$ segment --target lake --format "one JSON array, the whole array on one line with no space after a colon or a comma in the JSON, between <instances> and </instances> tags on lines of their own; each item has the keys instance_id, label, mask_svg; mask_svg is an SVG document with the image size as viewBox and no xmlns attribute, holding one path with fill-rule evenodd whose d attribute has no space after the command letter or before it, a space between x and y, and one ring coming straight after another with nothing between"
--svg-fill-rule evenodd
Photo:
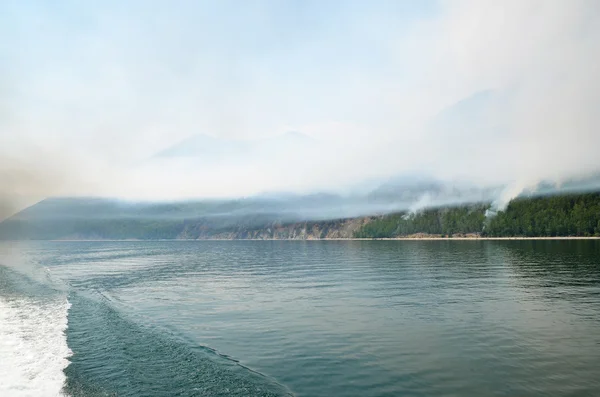
<instances>
[{"instance_id":1,"label":"lake","mask_svg":"<svg viewBox=\"0 0 600 397\"><path fill-rule=\"evenodd\" d=\"M43 242L1 243L0 257L0 396L55 396L62 390L70 396L459 396L600 396L600 241L439 241L253 241Z\"/></svg>"}]
</instances>

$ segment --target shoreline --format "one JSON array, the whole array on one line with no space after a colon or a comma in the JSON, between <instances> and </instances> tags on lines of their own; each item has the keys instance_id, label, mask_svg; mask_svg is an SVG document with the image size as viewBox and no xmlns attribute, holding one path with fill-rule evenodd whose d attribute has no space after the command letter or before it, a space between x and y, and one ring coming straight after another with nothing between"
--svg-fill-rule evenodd
<instances>
[{"instance_id":1,"label":"shoreline","mask_svg":"<svg viewBox=\"0 0 600 397\"><path fill-rule=\"evenodd\" d=\"M259 239L233 239L217 238L195 239L62 239L40 240L3 240L9 242L46 241L53 242L152 242L159 241L163 242L174 241L265 241L507 241L512 240L516 241L535 240L600 240L600 236L592 236L588 237L578 236L566 236L562 237L404 237L382 238L344 238L296 239L292 238L288 239L277 238Z\"/></svg>"}]
</instances>

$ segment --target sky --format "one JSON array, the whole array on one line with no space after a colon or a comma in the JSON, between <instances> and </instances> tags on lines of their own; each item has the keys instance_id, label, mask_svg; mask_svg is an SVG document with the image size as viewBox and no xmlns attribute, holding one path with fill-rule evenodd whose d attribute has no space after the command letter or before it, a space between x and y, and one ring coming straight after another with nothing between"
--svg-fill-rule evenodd
<instances>
[{"instance_id":1,"label":"sky","mask_svg":"<svg viewBox=\"0 0 600 397\"><path fill-rule=\"evenodd\" d=\"M369 179L383 179L406 173L422 173L451 182L466 181L479 185L505 184L508 198L541 180L560 181L600 170L598 121L600 100L600 4L594 0L326 1L121 1L89 2L58 0L52 2L4 0L0 8L0 217L43 197L89 195L145 199L165 199L245 196L267 191L337 191ZM319 141L319 151L307 152L280 146L278 156L234 165L210 165L186 162L137 167L154 154L198 133L229 141L263 139L293 130Z\"/></svg>"}]
</instances>

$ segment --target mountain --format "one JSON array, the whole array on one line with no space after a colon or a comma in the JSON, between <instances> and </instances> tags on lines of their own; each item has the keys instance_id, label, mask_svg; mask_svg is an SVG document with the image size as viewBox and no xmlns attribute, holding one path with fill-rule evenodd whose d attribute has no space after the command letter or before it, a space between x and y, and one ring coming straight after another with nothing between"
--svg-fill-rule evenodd
<instances>
[{"instance_id":1,"label":"mountain","mask_svg":"<svg viewBox=\"0 0 600 397\"><path fill-rule=\"evenodd\" d=\"M288 132L277 136L252 140L232 140L219 138L201 134L192 136L153 155L149 160L164 159L191 158L205 164L235 164L262 161L266 158L276 158L280 155L292 152L308 154L312 150L318 148L318 142L306 135L296 132Z\"/></svg>"},{"instance_id":2,"label":"mountain","mask_svg":"<svg viewBox=\"0 0 600 397\"><path fill-rule=\"evenodd\" d=\"M192 157L213 156L232 151L236 151L241 149L241 146L235 142L228 142L221 139L202 134L198 134L187 138L180 142L157 153L152 158L179 157Z\"/></svg>"},{"instance_id":3,"label":"mountain","mask_svg":"<svg viewBox=\"0 0 600 397\"><path fill-rule=\"evenodd\" d=\"M294 213L274 212L276 208L284 209L286 201L237 200L226 202L152 203L138 204L92 199L54 199L46 200L0 223L0 239L238 239L309 239L332 238L391 238L407 236L419 237L486 236L528 236L600 236L600 193L578 193L547 196L522 197L512 200L504 211L500 211L493 217L488 216L490 204L486 203L427 208L417 212L404 210L392 214L336 219L309 220Z\"/></svg>"},{"instance_id":4,"label":"mountain","mask_svg":"<svg viewBox=\"0 0 600 397\"><path fill-rule=\"evenodd\" d=\"M358 236L382 236L403 231L427 232L431 230L447 232L480 232L474 225L478 225L493 201L503 191L503 186L483 188L464 183L456 184L440 181L422 174L402 174L381 183L369 191L359 191L346 195L327 193L301 194L270 192L251 197L235 199L174 201L170 202L135 202L95 197L48 198L22 211L0 223L0 239L151 239L200 238L267 238L271 232L282 238L303 238L337 237L351 237L368 223L373 223ZM598 174L587 177L565 181L561 185L542 183L535 189L523 192L521 197L532 199L548 196L568 193L577 195L589 191L598 191ZM432 213L433 209L462 207L459 211ZM508 230L521 230L512 228L516 220L509 220ZM411 216L416 216L414 223L404 224ZM443 221L461 226L444 226ZM595 225L585 233L595 233ZM579 218L582 212L579 207L575 209ZM559 230L582 230L580 224L579 229L564 228ZM586 198L582 203L597 202ZM571 222L568 215L563 222ZM496 228L496 233L506 233ZM429 214L422 219L421 214ZM559 226L552 225L548 230Z\"/></svg>"},{"instance_id":5,"label":"mountain","mask_svg":"<svg viewBox=\"0 0 600 397\"><path fill-rule=\"evenodd\" d=\"M114 239L131 238L141 239L152 238L180 238L187 236L211 235L234 231L244 231L274 227L278 225L311 221L316 222L355 218L410 209L424 195L436 198L443 189L440 183L423 182L419 179L402 178L394 180L372 192L344 196L330 193L301 194L279 193L268 193L246 198L222 200L203 200L168 202L133 202L101 198L48 198L0 223L0 239L59 239L102 238ZM428 203L435 206L435 199Z\"/></svg>"}]
</instances>

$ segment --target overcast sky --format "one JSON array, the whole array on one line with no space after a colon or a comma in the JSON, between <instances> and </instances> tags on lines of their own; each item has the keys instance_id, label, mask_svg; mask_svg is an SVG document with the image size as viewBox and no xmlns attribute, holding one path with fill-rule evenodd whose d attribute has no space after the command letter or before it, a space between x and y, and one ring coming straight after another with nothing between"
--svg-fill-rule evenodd
<instances>
[{"instance_id":1,"label":"overcast sky","mask_svg":"<svg viewBox=\"0 0 600 397\"><path fill-rule=\"evenodd\" d=\"M559 180L600 169L600 120L600 3L594 0L420 1L51 1L1 1L0 7L0 181L5 208L26 198L60 195L106 195L149 199L246 195L269 190L311 191L340 188L367 178L386 177L408 172L421 172L447 180L467 180L479 184L507 183L514 191L543 179ZM289 148L288 164L247 164L243 167L195 167L129 172L131 165L194 134L204 134L230 140L274 136L289 131L300 131L323 143L317 159L308 159Z\"/></svg>"}]
</instances>

